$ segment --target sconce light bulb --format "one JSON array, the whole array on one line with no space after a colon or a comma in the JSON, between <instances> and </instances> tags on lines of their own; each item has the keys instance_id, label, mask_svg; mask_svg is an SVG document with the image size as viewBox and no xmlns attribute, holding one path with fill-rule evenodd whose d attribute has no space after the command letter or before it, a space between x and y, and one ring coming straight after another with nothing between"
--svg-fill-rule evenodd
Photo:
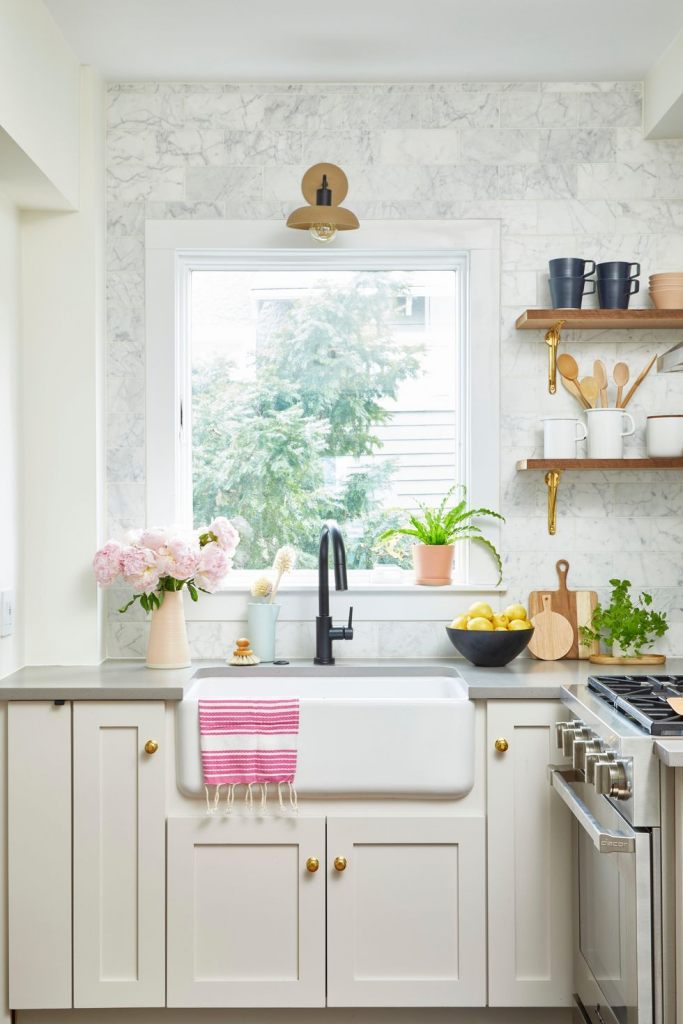
<instances>
[{"instance_id":1,"label":"sconce light bulb","mask_svg":"<svg viewBox=\"0 0 683 1024\"><path fill-rule=\"evenodd\" d=\"M337 235L337 228L335 225L327 223L316 223L311 225L309 231L312 237L318 241L324 243L330 242Z\"/></svg>"}]
</instances>

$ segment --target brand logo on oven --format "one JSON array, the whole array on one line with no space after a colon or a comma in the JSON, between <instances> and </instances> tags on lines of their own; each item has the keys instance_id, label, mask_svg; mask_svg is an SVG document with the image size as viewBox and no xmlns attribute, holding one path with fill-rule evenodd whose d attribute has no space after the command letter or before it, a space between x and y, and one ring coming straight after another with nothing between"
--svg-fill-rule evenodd
<instances>
[{"instance_id":1,"label":"brand logo on oven","mask_svg":"<svg viewBox=\"0 0 683 1024\"><path fill-rule=\"evenodd\" d=\"M623 840L602 836L600 839L600 847L601 851L622 851L629 850L631 844L629 838L624 838Z\"/></svg>"}]
</instances>

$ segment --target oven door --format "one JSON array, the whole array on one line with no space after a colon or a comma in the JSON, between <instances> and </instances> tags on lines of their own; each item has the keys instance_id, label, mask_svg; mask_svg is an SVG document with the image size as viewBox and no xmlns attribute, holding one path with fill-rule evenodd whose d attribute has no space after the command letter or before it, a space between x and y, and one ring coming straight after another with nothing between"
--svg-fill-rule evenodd
<instances>
[{"instance_id":1,"label":"oven door","mask_svg":"<svg viewBox=\"0 0 683 1024\"><path fill-rule=\"evenodd\" d=\"M568 769L550 767L549 773L552 786L571 811L576 821L574 857L575 869L575 983L578 997L591 1024L661 1024L661 985L654 980L660 977L661 950L657 938L660 917L652 866L657 863L658 829L634 831L606 797L596 795L594 788L584 782L583 773Z\"/></svg>"}]
</instances>

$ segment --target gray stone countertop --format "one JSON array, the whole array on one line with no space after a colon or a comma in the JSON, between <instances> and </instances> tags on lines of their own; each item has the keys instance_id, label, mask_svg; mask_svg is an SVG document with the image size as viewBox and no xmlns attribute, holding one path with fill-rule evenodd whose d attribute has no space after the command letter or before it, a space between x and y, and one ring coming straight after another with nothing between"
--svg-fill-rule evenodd
<instances>
[{"instance_id":1,"label":"gray stone countertop","mask_svg":"<svg viewBox=\"0 0 683 1024\"><path fill-rule=\"evenodd\" d=\"M461 659L341 660L331 667L314 667L310 661L293 661L287 666L266 665L230 669L231 674L257 677L275 672L287 676L295 676L303 670L308 674L319 673L340 677L365 674L371 668L395 669L400 675L422 670L429 676L443 672L461 676L466 682L470 699L559 699L563 686L583 684L590 674L619 675L628 670L620 666L610 667L590 665L587 661L544 662L520 657L504 668L476 667ZM108 660L97 666L44 666L26 667L0 680L0 700L180 700L187 691L196 672L213 668L226 668L225 663L218 661L196 661L190 668L173 670L149 670L142 661ZM683 659L669 659L663 669L667 673L683 674Z\"/></svg>"}]
</instances>

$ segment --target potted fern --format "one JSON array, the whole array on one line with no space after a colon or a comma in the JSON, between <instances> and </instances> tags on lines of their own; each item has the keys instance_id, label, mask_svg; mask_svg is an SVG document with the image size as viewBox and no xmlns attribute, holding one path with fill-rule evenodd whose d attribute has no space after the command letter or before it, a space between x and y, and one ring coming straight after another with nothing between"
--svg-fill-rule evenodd
<instances>
[{"instance_id":1,"label":"potted fern","mask_svg":"<svg viewBox=\"0 0 683 1024\"><path fill-rule=\"evenodd\" d=\"M500 556L493 544L482 535L482 530L471 521L477 517L486 516L505 521L499 513L484 508L467 509L465 486L456 484L447 492L438 508L430 508L418 501L421 515L406 513L408 522L406 526L387 529L379 538L383 542L399 534L416 538L416 543L411 547L416 583L421 585L440 586L451 584L454 546L457 541L466 539L486 545L495 557L499 573L498 584L502 578L502 564ZM448 508L451 497L458 488L462 491L462 498L458 503Z\"/></svg>"}]
</instances>

